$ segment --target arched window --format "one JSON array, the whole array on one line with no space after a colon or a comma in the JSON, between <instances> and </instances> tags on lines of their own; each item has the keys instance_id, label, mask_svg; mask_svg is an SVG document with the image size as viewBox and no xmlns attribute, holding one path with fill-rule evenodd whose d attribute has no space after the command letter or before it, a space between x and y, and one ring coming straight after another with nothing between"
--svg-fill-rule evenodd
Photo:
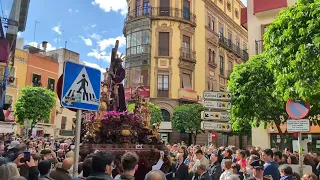
<instances>
[{"instance_id":1,"label":"arched window","mask_svg":"<svg viewBox=\"0 0 320 180\"><path fill-rule=\"evenodd\" d=\"M162 115L163 118L165 122L170 122L171 116L170 118L170 113L166 110L165 109L161 109Z\"/></svg>"}]
</instances>

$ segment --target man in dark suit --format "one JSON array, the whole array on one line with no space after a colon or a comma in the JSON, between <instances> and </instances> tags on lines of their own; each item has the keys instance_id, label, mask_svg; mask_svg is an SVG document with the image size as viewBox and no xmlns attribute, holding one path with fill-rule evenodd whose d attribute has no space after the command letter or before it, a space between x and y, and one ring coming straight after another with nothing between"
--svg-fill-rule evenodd
<instances>
[{"instance_id":1,"label":"man in dark suit","mask_svg":"<svg viewBox=\"0 0 320 180\"><path fill-rule=\"evenodd\" d=\"M188 180L190 179L188 171L188 167L184 164L184 160L183 153L178 153L176 157L177 161L172 167L172 172L166 175L167 179L170 180Z\"/></svg>"},{"instance_id":2,"label":"man in dark suit","mask_svg":"<svg viewBox=\"0 0 320 180\"><path fill-rule=\"evenodd\" d=\"M198 180L211 180L211 178L207 170L206 165L202 164L200 164L197 168L197 172L199 176L198 175Z\"/></svg>"}]
</instances>

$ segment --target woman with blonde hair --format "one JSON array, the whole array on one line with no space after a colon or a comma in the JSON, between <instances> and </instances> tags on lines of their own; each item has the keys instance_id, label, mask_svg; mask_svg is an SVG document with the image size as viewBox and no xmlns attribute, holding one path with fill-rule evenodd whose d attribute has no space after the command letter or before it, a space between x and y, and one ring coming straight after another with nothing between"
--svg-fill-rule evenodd
<instances>
[{"instance_id":1,"label":"woman with blonde hair","mask_svg":"<svg viewBox=\"0 0 320 180\"><path fill-rule=\"evenodd\" d=\"M11 179L11 178L16 176L20 176L20 174L16 164L14 163L6 163L8 164L4 164L0 166L0 179L7 180Z\"/></svg>"},{"instance_id":2,"label":"woman with blonde hair","mask_svg":"<svg viewBox=\"0 0 320 180\"><path fill-rule=\"evenodd\" d=\"M227 180L227 177L233 174L232 165L232 161L230 159L226 159L224 162L224 172L221 174L220 179L221 180Z\"/></svg>"}]
</instances>

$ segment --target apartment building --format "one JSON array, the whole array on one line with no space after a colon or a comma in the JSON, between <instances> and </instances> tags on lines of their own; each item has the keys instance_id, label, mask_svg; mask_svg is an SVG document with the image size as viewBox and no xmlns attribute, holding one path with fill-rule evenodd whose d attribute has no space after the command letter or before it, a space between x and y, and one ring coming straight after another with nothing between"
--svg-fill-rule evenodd
<instances>
[{"instance_id":1,"label":"apartment building","mask_svg":"<svg viewBox=\"0 0 320 180\"><path fill-rule=\"evenodd\" d=\"M127 40L127 45L125 66L127 74L126 85L126 94L127 100L130 100L130 93L132 89L140 85L145 88L144 96L150 97L150 101L154 103L161 108L162 114L165 122L161 124L160 129L161 135L164 140L170 142L177 142L181 140L187 141L190 139L188 134L176 132L172 130L170 121L172 117L173 111L176 106L188 103L201 103L203 91L208 90L221 91L225 91L227 87L227 80L231 72L234 65L248 60L247 46L248 44L247 31L241 24L241 11L244 6L240 0L205 0L201 1L189 0L176 1L172 0L132 0L128 1L128 14L125 20L123 32ZM200 143L207 143L207 134L200 134L196 140ZM221 136L218 132L217 145L222 143Z\"/></svg>"}]
</instances>

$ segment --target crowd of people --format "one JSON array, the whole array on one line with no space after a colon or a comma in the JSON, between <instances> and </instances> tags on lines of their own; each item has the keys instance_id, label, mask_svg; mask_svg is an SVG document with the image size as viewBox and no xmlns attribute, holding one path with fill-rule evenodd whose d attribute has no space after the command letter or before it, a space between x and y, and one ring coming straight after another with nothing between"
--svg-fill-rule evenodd
<instances>
[{"instance_id":1,"label":"crowd of people","mask_svg":"<svg viewBox=\"0 0 320 180\"><path fill-rule=\"evenodd\" d=\"M164 154L161 154L159 161L153 166L151 171L144 176L145 180L208 180L295 180L299 179L306 180L317 180L320 173L320 154L314 153L305 154L303 159L304 165L304 175L300 177L298 164L299 156L287 149L282 152L276 149L265 149L250 147L243 150L237 148L233 146L223 147L192 145L188 146L182 142L178 144L167 145L168 153L167 155L171 161L171 170L165 173L160 170L163 163ZM135 152L126 152L121 159L121 174L115 175L114 171L116 168L114 154L104 151L99 151L81 156L78 168L77 177L73 177L74 151L73 139L35 138L24 139L20 138L12 137L6 139L0 140L0 180L69 180L110 180L114 179L121 180L134 180L137 171L139 167L139 158Z\"/></svg>"}]
</instances>

